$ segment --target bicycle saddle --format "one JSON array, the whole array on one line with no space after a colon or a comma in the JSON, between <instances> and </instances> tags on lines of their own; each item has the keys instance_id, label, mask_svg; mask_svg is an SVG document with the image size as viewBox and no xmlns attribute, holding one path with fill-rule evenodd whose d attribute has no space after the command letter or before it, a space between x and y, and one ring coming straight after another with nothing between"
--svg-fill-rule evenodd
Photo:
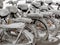
<instances>
[{"instance_id":1,"label":"bicycle saddle","mask_svg":"<svg viewBox=\"0 0 60 45\"><path fill-rule=\"evenodd\" d=\"M25 12L28 10L28 5L26 4L20 4L19 3L18 8Z\"/></svg>"},{"instance_id":2,"label":"bicycle saddle","mask_svg":"<svg viewBox=\"0 0 60 45\"><path fill-rule=\"evenodd\" d=\"M0 17L3 18L7 17L7 16L9 13L10 12L6 9L1 9L0 12Z\"/></svg>"},{"instance_id":3,"label":"bicycle saddle","mask_svg":"<svg viewBox=\"0 0 60 45\"><path fill-rule=\"evenodd\" d=\"M48 6L44 5L40 7L41 12L43 10L49 11L48 10Z\"/></svg>"},{"instance_id":4,"label":"bicycle saddle","mask_svg":"<svg viewBox=\"0 0 60 45\"><path fill-rule=\"evenodd\" d=\"M44 2L50 5L52 4L52 0L47 0Z\"/></svg>"},{"instance_id":5,"label":"bicycle saddle","mask_svg":"<svg viewBox=\"0 0 60 45\"><path fill-rule=\"evenodd\" d=\"M9 14L9 11L6 9L0 9L0 16L5 16Z\"/></svg>"},{"instance_id":6,"label":"bicycle saddle","mask_svg":"<svg viewBox=\"0 0 60 45\"><path fill-rule=\"evenodd\" d=\"M36 8L38 8L42 5L41 4L36 2L32 2L32 4L30 4Z\"/></svg>"},{"instance_id":7,"label":"bicycle saddle","mask_svg":"<svg viewBox=\"0 0 60 45\"><path fill-rule=\"evenodd\" d=\"M10 12L11 13L17 13L18 10L17 7L13 6L10 6L6 7Z\"/></svg>"}]
</instances>

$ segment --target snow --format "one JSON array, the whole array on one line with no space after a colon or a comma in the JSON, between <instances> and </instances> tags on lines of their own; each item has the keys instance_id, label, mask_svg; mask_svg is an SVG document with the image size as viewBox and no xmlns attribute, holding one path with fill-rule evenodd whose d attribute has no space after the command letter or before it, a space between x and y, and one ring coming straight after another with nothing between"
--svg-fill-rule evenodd
<instances>
[{"instance_id":1,"label":"snow","mask_svg":"<svg viewBox=\"0 0 60 45\"><path fill-rule=\"evenodd\" d=\"M8 6L12 6L12 4L6 4L6 2L10 1L8 0L7 0L3 2L4 6L3 4L3 9L7 7ZM25 4L25 0L23 1L19 1L18 4ZM57 40L59 40L55 38L50 35L50 39L55 39ZM54 7L55 11L57 8L57 6L53 5L51 6ZM60 2L60 0L53 0L53 2ZM42 37L46 34L42 33L44 34L40 34L41 38ZM60 35L56 36L60 39ZM55 28L54 24L51 28L54 27ZM17 0L12 0L15 1ZM13 25L12 27L14 27ZM15 24L14 23L14 25L15 25ZM18 25L19 25L19 24L18 23ZM51 41L52 40L50 40L50 41ZM59 45L60 45L60 44L59 43Z\"/></svg>"}]
</instances>

